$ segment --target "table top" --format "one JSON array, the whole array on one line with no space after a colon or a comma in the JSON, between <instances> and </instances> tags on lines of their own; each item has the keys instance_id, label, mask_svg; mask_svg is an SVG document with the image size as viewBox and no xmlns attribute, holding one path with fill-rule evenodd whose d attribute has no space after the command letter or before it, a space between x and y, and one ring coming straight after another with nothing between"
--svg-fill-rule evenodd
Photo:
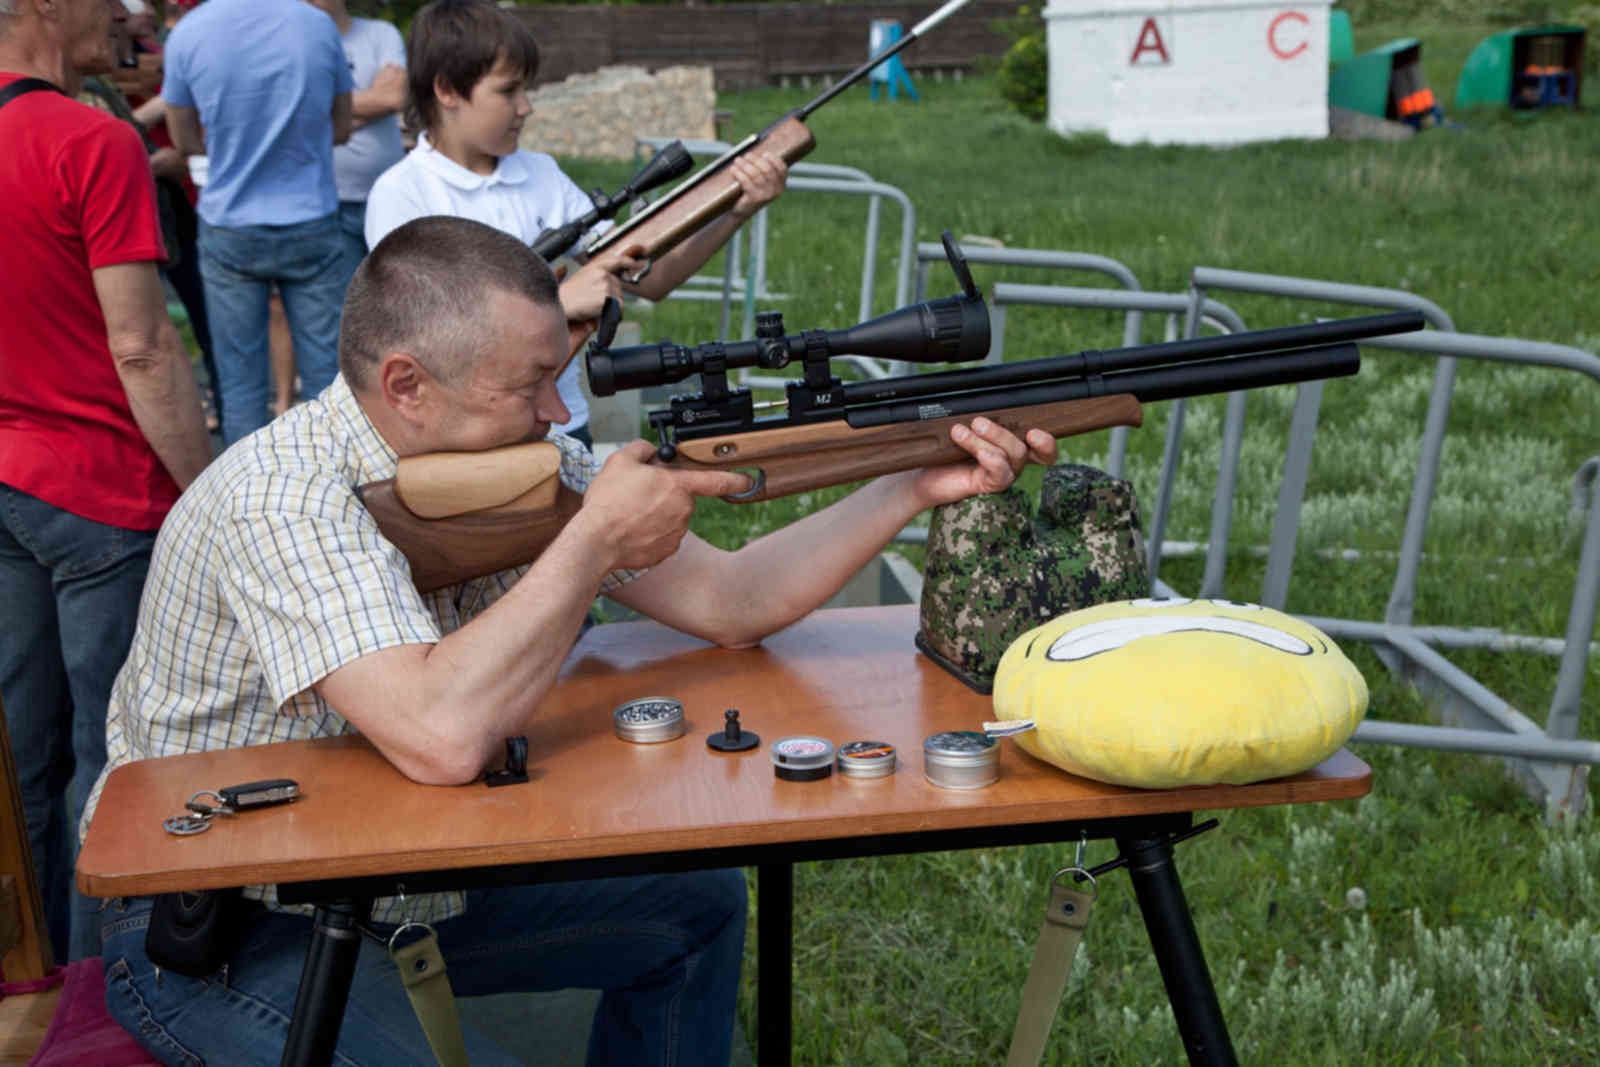
<instances>
[{"instance_id":1,"label":"table top","mask_svg":"<svg viewBox=\"0 0 1600 1067\"><path fill-rule=\"evenodd\" d=\"M922 741L939 730L977 729L994 717L990 698L972 692L914 649L915 606L821 610L751 650L723 650L649 622L603 625L585 633L527 726L529 782L501 787L421 785L408 780L361 737L351 736L180 755L125 765L110 774L78 862L78 885L87 895L112 896L641 854L1197 811L1352 798L1371 791L1368 765L1345 750L1298 776L1249 785L1139 791L1074 777L1002 740L999 782L974 791L937 788L923 777ZM867 738L896 745L900 769L885 779L777 780L770 756L773 741L800 733L825 737L838 745ZM177 838L160 827L197 790L278 776L297 779L304 797L295 803L217 819L206 833ZM612 731L612 710L629 699L660 695L683 702L689 731L677 740L653 744L624 743ZM736 755L711 751L705 737L721 732L726 708L739 708L744 728L760 734L760 747Z\"/></svg>"}]
</instances>

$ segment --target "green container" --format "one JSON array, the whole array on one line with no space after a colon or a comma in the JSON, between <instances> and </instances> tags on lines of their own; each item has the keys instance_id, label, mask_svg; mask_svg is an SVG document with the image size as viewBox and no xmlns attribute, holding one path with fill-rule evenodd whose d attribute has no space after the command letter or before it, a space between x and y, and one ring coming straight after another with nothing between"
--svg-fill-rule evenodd
<instances>
[{"instance_id":1,"label":"green container","mask_svg":"<svg viewBox=\"0 0 1600 1067\"><path fill-rule=\"evenodd\" d=\"M1329 16L1329 66L1336 67L1354 57L1354 45L1352 23L1348 13L1341 10L1331 10Z\"/></svg>"},{"instance_id":2,"label":"green container","mask_svg":"<svg viewBox=\"0 0 1600 1067\"><path fill-rule=\"evenodd\" d=\"M1396 61L1420 61L1420 41L1414 38L1404 38L1392 41L1343 63L1331 72L1329 83L1329 105L1379 117L1393 117L1390 106L1390 86Z\"/></svg>"},{"instance_id":3,"label":"green container","mask_svg":"<svg viewBox=\"0 0 1600 1067\"><path fill-rule=\"evenodd\" d=\"M1484 106L1507 107L1512 105L1516 69L1519 65L1521 46L1533 37L1562 36L1576 78L1581 78L1582 54L1585 36L1584 28L1576 25L1550 24L1507 31L1493 35L1480 42L1469 56L1458 81L1455 97L1456 109ZM1579 95L1575 86L1574 97Z\"/></svg>"}]
</instances>

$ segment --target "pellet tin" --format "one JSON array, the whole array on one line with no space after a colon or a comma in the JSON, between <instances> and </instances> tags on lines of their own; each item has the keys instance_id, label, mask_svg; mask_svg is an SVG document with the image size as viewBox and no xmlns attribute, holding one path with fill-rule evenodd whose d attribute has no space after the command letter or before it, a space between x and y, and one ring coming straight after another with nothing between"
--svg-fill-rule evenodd
<instances>
[{"instance_id":1,"label":"pellet tin","mask_svg":"<svg viewBox=\"0 0 1600 1067\"><path fill-rule=\"evenodd\" d=\"M929 782L940 787L956 789L977 789L993 784L999 777L999 744L992 738L978 731L950 731L931 735L924 741L924 773Z\"/></svg>"},{"instance_id":2,"label":"pellet tin","mask_svg":"<svg viewBox=\"0 0 1600 1067\"><path fill-rule=\"evenodd\" d=\"M790 781L807 781L816 780L830 776L833 769L835 750L832 743L822 738L800 735L780 739L772 745L770 756L773 763L776 777Z\"/></svg>"},{"instance_id":3,"label":"pellet tin","mask_svg":"<svg viewBox=\"0 0 1600 1067\"><path fill-rule=\"evenodd\" d=\"M613 711L614 730L620 739L635 743L655 743L676 739L686 732L687 727L682 703L671 698L656 696L629 701Z\"/></svg>"},{"instance_id":4,"label":"pellet tin","mask_svg":"<svg viewBox=\"0 0 1600 1067\"><path fill-rule=\"evenodd\" d=\"M895 747L883 741L864 740L848 742L838 749L837 765L840 773L847 777L865 779L887 777L895 771L897 759Z\"/></svg>"}]
</instances>

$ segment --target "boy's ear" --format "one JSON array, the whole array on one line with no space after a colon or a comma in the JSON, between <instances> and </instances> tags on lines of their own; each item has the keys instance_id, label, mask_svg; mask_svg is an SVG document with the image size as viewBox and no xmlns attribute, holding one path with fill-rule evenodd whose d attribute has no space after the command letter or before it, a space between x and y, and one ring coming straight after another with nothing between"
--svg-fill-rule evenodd
<instances>
[{"instance_id":1,"label":"boy's ear","mask_svg":"<svg viewBox=\"0 0 1600 1067\"><path fill-rule=\"evenodd\" d=\"M463 98L448 83L443 76L439 75L434 78L433 89L435 98L442 107L453 108L459 107L463 102Z\"/></svg>"}]
</instances>

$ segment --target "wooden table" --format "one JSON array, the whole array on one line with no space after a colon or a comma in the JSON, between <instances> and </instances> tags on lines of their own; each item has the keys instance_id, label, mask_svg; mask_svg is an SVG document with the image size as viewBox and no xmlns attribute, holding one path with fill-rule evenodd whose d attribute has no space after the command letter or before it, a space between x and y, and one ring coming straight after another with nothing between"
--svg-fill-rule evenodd
<instances>
[{"instance_id":1,"label":"wooden table","mask_svg":"<svg viewBox=\"0 0 1600 1067\"><path fill-rule=\"evenodd\" d=\"M191 754L125 765L110 775L78 863L79 887L90 896L126 896L276 882L283 901L315 903L319 910L284 1062L327 1062L342 1015L358 942L348 936L378 895L500 884L749 865L759 867L759 1046L762 1064L789 1062L793 863L810 860L1090 838L1115 838L1127 863L1191 1062L1232 1062L1233 1053L1172 859L1171 842L1191 829L1193 811L1355 798L1370 791L1370 768L1345 750L1300 776L1242 787L1135 790L1075 778L1003 742L1000 781L982 790L956 791L934 787L922 777L921 741L936 731L977 728L993 715L989 698L974 694L915 651L916 609L902 606L822 611L750 651L722 651L649 622L601 626L583 636L527 731L529 783L498 788L421 786L406 779L361 738L348 737ZM768 755L771 741L794 734L888 741L899 748L900 770L884 780L777 781ZM283 775L297 779L305 796L293 805L219 821L205 834L180 838L165 834L160 825L196 790ZM678 740L652 745L622 743L612 733L611 710L626 700L653 695L673 696L685 705L690 732ZM758 749L733 755L710 751L704 738L722 729L724 708L740 708L744 727L762 735Z\"/></svg>"}]
</instances>

